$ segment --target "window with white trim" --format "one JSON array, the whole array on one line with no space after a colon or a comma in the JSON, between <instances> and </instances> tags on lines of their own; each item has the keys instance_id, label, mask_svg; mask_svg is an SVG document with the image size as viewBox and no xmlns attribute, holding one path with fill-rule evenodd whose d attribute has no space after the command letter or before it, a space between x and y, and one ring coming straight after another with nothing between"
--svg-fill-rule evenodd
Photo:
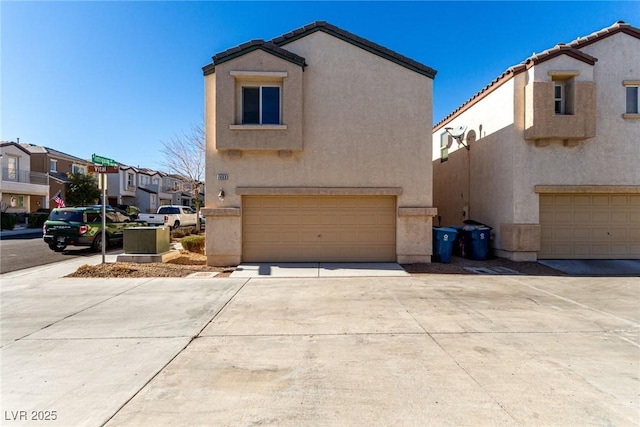
<instances>
[{"instance_id":1,"label":"window with white trim","mask_svg":"<svg viewBox=\"0 0 640 427\"><path fill-rule=\"evenodd\" d=\"M565 114L566 108L566 96L565 92L566 86L564 82L556 81L554 84L554 104L555 114L560 115Z\"/></svg>"},{"instance_id":2,"label":"window with white trim","mask_svg":"<svg viewBox=\"0 0 640 427\"><path fill-rule=\"evenodd\" d=\"M452 138L450 134L446 131L440 134L440 162L444 162L448 160L448 150L452 143Z\"/></svg>"},{"instance_id":3,"label":"window with white trim","mask_svg":"<svg viewBox=\"0 0 640 427\"><path fill-rule=\"evenodd\" d=\"M86 175L87 173L87 167L83 165L73 164L72 167L72 174L79 174Z\"/></svg>"},{"instance_id":4,"label":"window with white trim","mask_svg":"<svg viewBox=\"0 0 640 427\"><path fill-rule=\"evenodd\" d=\"M13 181L18 181L18 169L19 171L18 157L12 156L7 156L7 174L5 179L7 179Z\"/></svg>"},{"instance_id":5,"label":"window with white trim","mask_svg":"<svg viewBox=\"0 0 640 427\"><path fill-rule=\"evenodd\" d=\"M50 159L50 166L49 171L52 172L57 172L57 160Z\"/></svg>"},{"instance_id":6,"label":"window with white trim","mask_svg":"<svg viewBox=\"0 0 640 427\"><path fill-rule=\"evenodd\" d=\"M281 105L280 86L242 86L242 124L261 124L259 125L273 124L277 125L281 124Z\"/></svg>"},{"instance_id":7,"label":"window with white trim","mask_svg":"<svg viewBox=\"0 0 640 427\"><path fill-rule=\"evenodd\" d=\"M549 71L553 81L554 113L557 115L572 115L575 113L574 105L575 77L580 74L576 71L571 71L564 70L560 71Z\"/></svg>"},{"instance_id":8,"label":"window with white trim","mask_svg":"<svg viewBox=\"0 0 640 427\"><path fill-rule=\"evenodd\" d=\"M134 174L132 173L127 173L127 188L129 189L133 189L134 187Z\"/></svg>"}]
</instances>

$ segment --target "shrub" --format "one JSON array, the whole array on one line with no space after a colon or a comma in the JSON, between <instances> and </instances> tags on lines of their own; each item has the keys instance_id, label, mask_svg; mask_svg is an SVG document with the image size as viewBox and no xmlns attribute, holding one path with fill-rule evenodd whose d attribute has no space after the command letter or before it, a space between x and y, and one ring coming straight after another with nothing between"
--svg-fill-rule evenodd
<instances>
[{"instance_id":1,"label":"shrub","mask_svg":"<svg viewBox=\"0 0 640 427\"><path fill-rule=\"evenodd\" d=\"M179 228L179 229L171 231L171 236L174 238L184 238L184 237L189 235L190 234L188 230L188 229L183 228Z\"/></svg>"},{"instance_id":2,"label":"shrub","mask_svg":"<svg viewBox=\"0 0 640 427\"><path fill-rule=\"evenodd\" d=\"M1 229L4 230L13 230L17 222L17 218L15 215L6 213L2 213L0 216Z\"/></svg>"},{"instance_id":3,"label":"shrub","mask_svg":"<svg viewBox=\"0 0 640 427\"><path fill-rule=\"evenodd\" d=\"M205 238L204 236L192 235L194 236L188 236L181 239L181 243L183 248L188 251L197 253L204 254Z\"/></svg>"},{"instance_id":4,"label":"shrub","mask_svg":"<svg viewBox=\"0 0 640 427\"><path fill-rule=\"evenodd\" d=\"M30 213L28 219L28 227L31 228L41 228L45 224L44 223L48 218L48 214L46 213Z\"/></svg>"}]
</instances>

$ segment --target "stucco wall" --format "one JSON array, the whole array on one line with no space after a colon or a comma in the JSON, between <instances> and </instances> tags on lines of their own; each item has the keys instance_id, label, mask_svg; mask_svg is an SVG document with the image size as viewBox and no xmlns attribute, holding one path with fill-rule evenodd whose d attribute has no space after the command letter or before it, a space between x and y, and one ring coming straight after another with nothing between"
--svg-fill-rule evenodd
<instances>
[{"instance_id":1,"label":"stucco wall","mask_svg":"<svg viewBox=\"0 0 640 427\"><path fill-rule=\"evenodd\" d=\"M488 95L476 106L468 109L445 126L448 127L467 126L464 142L470 144L469 152L454 141L449 151L449 161L440 163L440 135L444 130L444 126L433 133L434 183L440 187L434 190L435 199L434 204L442 218L442 225L461 225L463 220L471 219L485 223L495 229L494 233L499 237L499 222L513 222L513 192L511 187L515 172L513 162L513 142L516 137L516 130L514 124L514 81L510 80ZM475 134L477 140L470 142L467 138L472 130ZM466 210L466 216L461 215Z\"/></svg>"},{"instance_id":2,"label":"stucco wall","mask_svg":"<svg viewBox=\"0 0 640 427\"><path fill-rule=\"evenodd\" d=\"M535 237L539 235L539 198L535 191L535 185L578 186L638 186L640 182L640 145L637 140L640 133L640 120L624 119L625 95L623 80L640 80L640 40L622 33L618 33L583 48L582 51L599 59L593 67L564 56L553 58L517 75L446 126L466 125L475 129L491 115L494 121L502 125L495 128L486 125L486 135L471 147L470 217L496 227L493 247L502 249L501 228L524 235L523 239L530 243L528 252L535 258ZM535 141L524 139L524 130L527 126L527 110L533 107L532 96L527 97L527 88L532 81L551 81L549 70L577 70L581 73L575 77L576 81L589 83L590 78L595 86L595 136L568 145L562 140L549 140L548 146L537 146ZM435 199L435 207L454 205L452 199ZM435 145L439 143L440 130L433 134L435 160L440 157ZM510 247L522 248L521 242L514 242L511 235L504 238ZM435 174L447 166L446 161L442 167L436 167ZM434 177L435 182L440 182L440 177Z\"/></svg>"},{"instance_id":3,"label":"stucco wall","mask_svg":"<svg viewBox=\"0 0 640 427\"><path fill-rule=\"evenodd\" d=\"M207 148L207 208L241 207L242 200L235 190L239 187L398 187L402 189L398 199L398 207L428 207L432 206L431 154L432 80L320 31L282 47L305 58L308 65L302 74L304 108L300 123L287 123L287 126L302 125L304 138L303 151L228 151L216 149L221 140L212 138L214 128L225 129L227 123L216 123L224 115L215 109L221 107L220 97L211 94L217 92L218 72L205 77L206 86ZM398 219L398 255L418 255L425 262L431 253L431 217L409 216ZM207 216L207 253L212 264L215 256L228 259L242 249L235 243L222 247L220 242L213 243L213 239L241 240L241 216L217 220L220 225L211 227ZM221 202L218 197L219 189L224 187L225 197ZM217 180L217 173L228 175L228 180ZM228 68L236 68L235 59L228 62ZM414 233L423 234L417 244ZM225 131L216 133L216 138L224 137ZM260 138L261 131L257 131L256 138Z\"/></svg>"}]
</instances>

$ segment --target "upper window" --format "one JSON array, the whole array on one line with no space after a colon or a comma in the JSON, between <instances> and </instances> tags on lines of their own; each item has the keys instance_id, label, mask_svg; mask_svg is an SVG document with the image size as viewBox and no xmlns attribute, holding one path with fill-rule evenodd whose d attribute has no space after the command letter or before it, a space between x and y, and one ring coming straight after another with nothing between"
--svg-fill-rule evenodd
<instances>
[{"instance_id":1,"label":"upper window","mask_svg":"<svg viewBox=\"0 0 640 427\"><path fill-rule=\"evenodd\" d=\"M574 101L575 81L575 77L579 75L578 71L563 70L561 71L549 71L553 83L554 111L555 115L574 115Z\"/></svg>"},{"instance_id":2,"label":"upper window","mask_svg":"<svg viewBox=\"0 0 640 427\"><path fill-rule=\"evenodd\" d=\"M449 132L444 132L440 134L440 162L444 162L448 160L448 150L450 146L452 141L452 137L447 133Z\"/></svg>"},{"instance_id":3,"label":"upper window","mask_svg":"<svg viewBox=\"0 0 640 427\"><path fill-rule=\"evenodd\" d=\"M16 181L18 180L18 158L13 156L8 156L7 159L7 172L5 180L6 179Z\"/></svg>"},{"instance_id":4,"label":"upper window","mask_svg":"<svg viewBox=\"0 0 640 427\"><path fill-rule=\"evenodd\" d=\"M639 94L639 90L640 86L626 86L626 114L640 114Z\"/></svg>"},{"instance_id":5,"label":"upper window","mask_svg":"<svg viewBox=\"0 0 640 427\"><path fill-rule=\"evenodd\" d=\"M56 172L57 170L57 160L50 160L50 172Z\"/></svg>"},{"instance_id":6,"label":"upper window","mask_svg":"<svg viewBox=\"0 0 640 427\"><path fill-rule=\"evenodd\" d=\"M86 175L87 173L87 167L82 165L73 164L72 167L72 173L75 174L79 174Z\"/></svg>"},{"instance_id":7,"label":"upper window","mask_svg":"<svg viewBox=\"0 0 640 427\"><path fill-rule=\"evenodd\" d=\"M566 86L564 82L554 82L554 100L555 114L561 115L566 113L566 96L565 89L566 91Z\"/></svg>"},{"instance_id":8,"label":"upper window","mask_svg":"<svg viewBox=\"0 0 640 427\"><path fill-rule=\"evenodd\" d=\"M281 124L280 118L281 104L280 87L276 86L244 86L242 89L242 124Z\"/></svg>"},{"instance_id":9,"label":"upper window","mask_svg":"<svg viewBox=\"0 0 640 427\"><path fill-rule=\"evenodd\" d=\"M130 173L127 173L127 187L129 188L133 188L134 186L134 174Z\"/></svg>"}]
</instances>

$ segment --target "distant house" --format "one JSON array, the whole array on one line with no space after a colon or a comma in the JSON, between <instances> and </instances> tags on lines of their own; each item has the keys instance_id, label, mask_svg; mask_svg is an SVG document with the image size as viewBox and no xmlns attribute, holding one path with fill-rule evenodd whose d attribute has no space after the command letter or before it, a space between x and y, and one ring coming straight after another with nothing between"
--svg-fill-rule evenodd
<instances>
[{"instance_id":1,"label":"distant house","mask_svg":"<svg viewBox=\"0 0 640 427\"><path fill-rule=\"evenodd\" d=\"M164 205L178 205L191 206L194 197L191 191L191 187L187 179L179 175L170 174L146 168L135 167L118 163L119 169L119 174L108 174L108 180L107 191L109 204L113 206L135 206L142 212L148 213L156 212L158 207Z\"/></svg>"},{"instance_id":2,"label":"distant house","mask_svg":"<svg viewBox=\"0 0 640 427\"><path fill-rule=\"evenodd\" d=\"M0 183L0 198L3 212L12 213L27 213L42 208L49 208L50 191L49 186L49 177L47 173L31 171L31 153L20 144L13 142L1 142L0 147L0 160L2 168Z\"/></svg>"},{"instance_id":3,"label":"distant house","mask_svg":"<svg viewBox=\"0 0 640 427\"><path fill-rule=\"evenodd\" d=\"M316 22L270 41L251 41L215 55L212 63L204 67L207 153L206 206L203 211L207 221L207 262L212 265L229 265L247 261L389 261L406 263L429 262L432 252L432 216L431 148L432 86L436 70L325 22Z\"/></svg>"},{"instance_id":4,"label":"distant house","mask_svg":"<svg viewBox=\"0 0 640 427\"><path fill-rule=\"evenodd\" d=\"M69 174L81 173L85 175L89 173L89 168L90 162L75 156L47 147L23 143L20 145L31 153L31 170L35 172L46 173L49 177L49 193L52 197L60 191L62 199L66 201L66 185L69 181ZM30 210L34 211L38 207L36 202L36 206L32 205ZM55 203L51 202L55 208Z\"/></svg>"},{"instance_id":5,"label":"distant house","mask_svg":"<svg viewBox=\"0 0 640 427\"><path fill-rule=\"evenodd\" d=\"M532 260L550 258L640 258L640 121L639 106L640 74L640 29L620 21L612 26L566 44L559 44L510 68L433 128L434 203L438 209L440 225L456 225L468 218L493 226L496 234L492 244L497 255L517 260ZM460 144L446 129L459 136Z\"/></svg>"}]
</instances>

